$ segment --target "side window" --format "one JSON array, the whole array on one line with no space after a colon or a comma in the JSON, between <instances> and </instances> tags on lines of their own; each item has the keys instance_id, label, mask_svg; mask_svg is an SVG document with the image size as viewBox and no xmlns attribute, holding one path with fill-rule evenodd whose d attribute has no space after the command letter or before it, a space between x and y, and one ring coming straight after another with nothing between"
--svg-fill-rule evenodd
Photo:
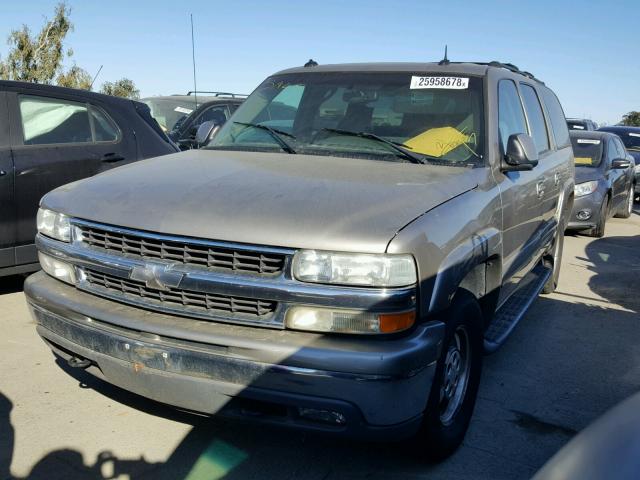
<instances>
[{"instance_id":1,"label":"side window","mask_svg":"<svg viewBox=\"0 0 640 480\"><path fill-rule=\"evenodd\" d=\"M89 109L94 130L94 142L113 142L117 140L119 135L119 130L115 123L104 112L97 108L90 106Z\"/></svg>"},{"instance_id":2,"label":"side window","mask_svg":"<svg viewBox=\"0 0 640 480\"><path fill-rule=\"evenodd\" d=\"M549 150L550 149L547 129L542 108L535 90L532 86L521 83L521 87L522 95L531 131L531 135L533 138L539 153Z\"/></svg>"},{"instance_id":3,"label":"side window","mask_svg":"<svg viewBox=\"0 0 640 480\"><path fill-rule=\"evenodd\" d=\"M20 95L19 100L25 145L57 144L66 143L87 143L93 141L88 109L85 104L34 96Z\"/></svg>"},{"instance_id":4,"label":"side window","mask_svg":"<svg viewBox=\"0 0 640 480\"><path fill-rule=\"evenodd\" d=\"M117 140L119 136L119 130L115 123L102 110L84 103L26 95L19 95L19 101L21 118L25 145L37 145L75 143L112 142Z\"/></svg>"},{"instance_id":5,"label":"side window","mask_svg":"<svg viewBox=\"0 0 640 480\"><path fill-rule=\"evenodd\" d=\"M627 152L622 142L619 138L614 138L614 141L616 145L618 153L618 157L616 158L626 158L627 156Z\"/></svg>"},{"instance_id":6,"label":"side window","mask_svg":"<svg viewBox=\"0 0 640 480\"><path fill-rule=\"evenodd\" d=\"M510 80L501 80L498 86L498 100L499 104L498 113L499 129L500 141L504 152L506 152L507 143L510 136L514 134L527 133L526 123L524 113L518 92L515 83Z\"/></svg>"},{"instance_id":7,"label":"side window","mask_svg":"<svg viewBox=\"0 0 640 480\"><path fill-rule=\"evenodd\" d=\"M549 117L557 148L562 148L570 145L570 139L564 112L556 96L552 91L545 87L541 89L543 98Z\"/></svg>"},{"instance_id":8,"label":"side window","mask_svg":"<svg viewBox=\"0 0 640 480\"><path fill-rule=\"evenodd\" d=\"M615 139L610 139L608 143L607 154L607 166L609 166L613 160L619 157L619 153L615 142Z\"/></svg>"}]
</instances>

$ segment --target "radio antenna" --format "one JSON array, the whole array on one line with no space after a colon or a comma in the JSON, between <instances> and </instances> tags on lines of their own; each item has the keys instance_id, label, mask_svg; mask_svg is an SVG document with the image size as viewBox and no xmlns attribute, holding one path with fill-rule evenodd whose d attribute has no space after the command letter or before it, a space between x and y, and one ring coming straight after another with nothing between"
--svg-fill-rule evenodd
<instances>
[{"instance_id":1,"label":"radio antenna","mask_svg":"<svg viewBox=\"0 0 640 480\"><path fill-rule=\"evenodd\" d=\"M197 92L196 73L195 50L194 33L193 18L193 14L190 14L191 26L192 53L193 73L194 92L195 104L195 109L199 108L198 107Z\"/></svg>"},{"instance_id":2,"label":"radio antenna","mask_svg":"<svg viewBox=\"0 0 640 480\"><path fill-rule=\"evenodd\" d=\"M439 65L448 65L450 62L448 58L447 51L448 49L446 44L445 47L444 57L439 63Z\"/></svg>"},{"instance_id":3,"label":"radio antenna","mask_svg":"<svg viewBox=\"0 0 640 480\"><path fill-rule=\"evenodd\" d=\"M96 79L101 71L103 67L103 65L102 64L93 78L91 83L90 86L89 90L91 90Z\"/></svg>"}]
</instances>

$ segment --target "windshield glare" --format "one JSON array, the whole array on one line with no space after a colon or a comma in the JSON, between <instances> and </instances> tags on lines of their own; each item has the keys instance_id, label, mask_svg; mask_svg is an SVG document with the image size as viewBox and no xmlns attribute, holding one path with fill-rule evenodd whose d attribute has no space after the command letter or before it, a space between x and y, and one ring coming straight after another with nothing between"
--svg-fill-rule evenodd
<instances>
[{"instance_id":1,"label":"windshield glare","mask_svg":"<svg viewBox=\"0 0 640 480\"><path fill-rule=\"evenodd\" d=\"M595 168L599 166L602 159L603 145L601 140L572 137L572 143L576 168L577 167L591 167Z\"/></svg>"},{"instance_id":2,"label":"windshield glare","mask_svg":"<svg viewBox=\"0 0 640 480\"><path fill-rule=\"evenodd\" d=\"M260 124L290 135L283 138L299 153L322 155L349 156L380 160L407 161L406 157L389 145L374 139L347 135L330 129L372 134L403 146L407 151L424 157L427 162L466 165L479 163L483 155L482 79L469 77L466 88L449 88L435 86L438 82L424 82L429 88L411 88L412 78L421 74L403 73L304 73L283 75L268 78L243 104L210 143L208 148L256 151L281 151L281 147L268 131L233 122ZM459 87L467 83L457 82Z\"/></svg>"}]
</instances>

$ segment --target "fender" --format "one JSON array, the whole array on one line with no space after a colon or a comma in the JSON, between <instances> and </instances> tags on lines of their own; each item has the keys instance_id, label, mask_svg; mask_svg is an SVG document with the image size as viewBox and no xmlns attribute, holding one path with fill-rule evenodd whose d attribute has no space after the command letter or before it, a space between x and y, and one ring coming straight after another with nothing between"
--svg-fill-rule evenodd
<instances>
[{"instance_id":1,"label":"fender","mask_svg":"<svg viewBox=\"0 0 640 480\"><path fill-rule=\"evenodd\" d=\"M441 311L448 307L456 291L465 278L470 274L480 265L486 264L489 259L502 256L502 235L499 229L491 227L474 234L451 251L448 256L444 258L438 270L429 306L429 313ZM477 288L472 293L482 296L500 286L501 275L488 274L484 270L479 273L480 278L471 279Z\"/></svg>"}]
</instances>

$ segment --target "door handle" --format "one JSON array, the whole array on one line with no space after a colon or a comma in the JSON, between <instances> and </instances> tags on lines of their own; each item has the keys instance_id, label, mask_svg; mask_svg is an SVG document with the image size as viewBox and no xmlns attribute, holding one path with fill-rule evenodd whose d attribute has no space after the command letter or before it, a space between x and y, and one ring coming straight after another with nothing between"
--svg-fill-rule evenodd
<instances>
[{"instance_id":1,"label":"door handle","mask_svg":"<svg viewBox=\"0 0 640 480\"><path fill-rule=\"evenodd\" d=\"M126 158L121 155L114 153L107 153L102 157L101 161L105 163L113 163L125 160L125 159Z\"/></svg>"},{"instance_id":2,"label":"door handle","mask_svg":"<svg viewBox=\"0 0 640 480\"><path fill-rule=\"evenodd\" d=\"M538 198L542 198L544 196L545 190L545 185L546 181L544 180L540 180L536 185L536 190Z\"/></svg>"},{"instance_id":3,"label":"door handle","mask_svg":"<svg viewBox=\"0 0 640 480\"><path fill-rule=\"evenodd\" d=\"M557 171L554 175L554 183L557 187L559 185L560 181L560 175Z\"/></svg>"}]
</instances>

